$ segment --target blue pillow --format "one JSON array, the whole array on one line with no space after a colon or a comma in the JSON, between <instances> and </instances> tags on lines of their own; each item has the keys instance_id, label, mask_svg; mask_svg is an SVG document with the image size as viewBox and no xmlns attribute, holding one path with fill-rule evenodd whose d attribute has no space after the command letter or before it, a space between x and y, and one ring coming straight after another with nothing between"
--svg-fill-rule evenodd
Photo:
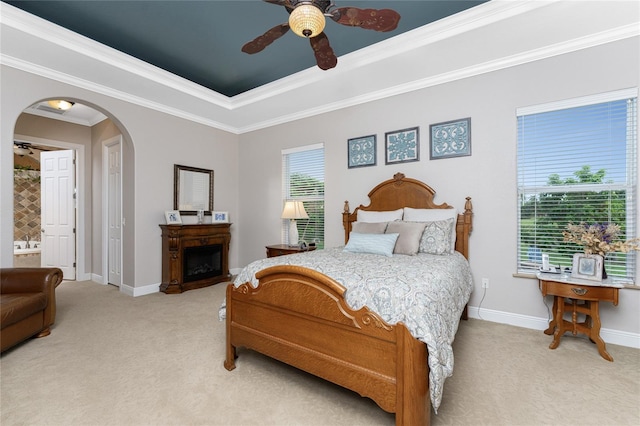
<instances>
[{"instance_id":1,"label":"blue pillow","mask_svg":"<svg viewBox=\"0 0 640 426\"><path fill-rule=\"evenodd\" d=\"M352 232L351 231L348 242L344 248L343 251L355 253L364 253L377 254L391 257L397 240L399 235L398 233L380 234L364 234Z\"/></svg>"}]
</instances>

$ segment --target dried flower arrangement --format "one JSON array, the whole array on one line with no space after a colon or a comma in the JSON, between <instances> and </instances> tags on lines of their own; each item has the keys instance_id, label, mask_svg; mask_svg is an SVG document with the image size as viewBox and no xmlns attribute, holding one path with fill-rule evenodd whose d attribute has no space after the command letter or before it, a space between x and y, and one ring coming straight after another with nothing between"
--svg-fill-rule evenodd
<instances>
[{"instance_id":1,"label":"dried flower arrangement","mask_svg":"<svg viewBox=\"0 0 640 426\"><path fill-rule=\"evenodd\" d=\"M621 232L619 225L611 223L595 223L591 224L581 223L577 225L569 223L565 231L563 231L564 241L574 243L583 247L585 254L598 254L604 256L608 253L613 252L621 252L626 253L632 250L640 250L640 238L636 238L625 241L618 240Z\"/></svg>"}]
</instances>

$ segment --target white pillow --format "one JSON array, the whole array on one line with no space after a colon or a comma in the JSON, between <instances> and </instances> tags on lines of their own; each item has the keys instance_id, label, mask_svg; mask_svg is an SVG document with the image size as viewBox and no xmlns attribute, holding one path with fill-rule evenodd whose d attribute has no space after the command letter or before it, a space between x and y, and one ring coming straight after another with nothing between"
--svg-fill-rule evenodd
<instances>
[{"instance_id":1,"label":"white pillow","mask_svg":"<svg viewBox=\"0 0 640 426\"><path fill-rule=\"evenodd\" d=\"M403 214L403 209L400 209L392 211L369 211L357 210L357 221L360 222L376 223L383 222L391 222L397 220L402 220Z\"/></svg>"},{"instance_id":2,"label":"white pillow","mask_svg":"<svg viewBox=\"0 0 640 426\"><path fill-rule=\"evenodd\" d=\"M404 220L407 221L432 222L433 221L444 220L450 218L457 218L457 211L455 208L445 209L417 209L406 207L402 210L404 210Z\"/></svg>"},{"instance_id":3,"label":"white pillow","mask_svg":"<svg viewBox=\"0 0 640 426\"><path fill-rule=\"evenodd\" d=\"M457 216L458 216L457 210L455 208L443 209L417 209L405 207L403 212L404 216L403 217L405 221L430 222L445 220L453 217L455 221L452 227L450 236L451 240L451 247L455 250Z\"/></svg>"},{"instance_id":4,"label":"white pillow","mask_svg":"<svg viewBox=\"0 0 640 426\"><path fill-rule=\"evenodd\" d=\"M343 251L355 253L367 253L383 255L391 258L399 234L362 234L351 232L349 238L348 242L344 248Z\"/></svg>"}]
</instances>

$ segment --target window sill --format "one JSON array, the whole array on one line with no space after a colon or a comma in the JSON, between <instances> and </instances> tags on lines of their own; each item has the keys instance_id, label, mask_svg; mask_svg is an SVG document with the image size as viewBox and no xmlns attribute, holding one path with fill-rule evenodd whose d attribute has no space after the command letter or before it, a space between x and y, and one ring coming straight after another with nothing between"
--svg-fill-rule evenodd
<instances>
[{"instance_id":1,"label":"window sill","mask_svg":"<svg viewBox=\"0 0 640 426\"><path fill-rule=\"evenodd\" d=\"M518 273L514 273L511 275L515 278L536 279L537 279L536 275L533 273L516 272ZM630 289L640 290L640 285L638 285L634 283L625 283L623 288Z\"/></svg>"}]
</instances>

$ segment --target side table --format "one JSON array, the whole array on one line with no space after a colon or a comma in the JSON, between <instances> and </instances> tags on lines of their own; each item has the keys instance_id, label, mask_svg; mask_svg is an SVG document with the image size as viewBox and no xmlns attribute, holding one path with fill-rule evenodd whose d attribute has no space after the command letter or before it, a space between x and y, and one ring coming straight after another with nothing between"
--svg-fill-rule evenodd
<instances>
[{"instance_id":1,"label":"side table","mask_svg":"<svg viewBox=\"0 0 640 426\"><path fill-rule=\"evenodd\" d=\"M301 248L298 246L291 246L284 244L279 244L277 245L270 245L266 246L267 257L273 257L311 251L315 250L317 248L314 246L309 246L305 248Z\"/></svg>"},{"instance_id":2,"label":"side table","mask_svg":"<svg viewBox=\"0 0 640 426\"><path fill-rule=\"evenodd\" d=\"M549 295L554 296L553 309L553 317L544 333L548 335L553 334L554 338L549 348L553 349L557 348L564 333L570 330L574 336L579 332L587 335L593 343L597 345L600 355L609 362L614 360L607 351L605 343L599 335L601 326L599 311L599 302L612 302L616 307L618 303L619 289L623 286L617 286L608 280L600 282L574 279L565 275L560 275L544 273L538 273L539 286L543 296ZM578 322L578 313L586 316L583 322ZM571 313L571 320L569 321L564 318L565 313Z\"/></svg>"}]
</instances>

